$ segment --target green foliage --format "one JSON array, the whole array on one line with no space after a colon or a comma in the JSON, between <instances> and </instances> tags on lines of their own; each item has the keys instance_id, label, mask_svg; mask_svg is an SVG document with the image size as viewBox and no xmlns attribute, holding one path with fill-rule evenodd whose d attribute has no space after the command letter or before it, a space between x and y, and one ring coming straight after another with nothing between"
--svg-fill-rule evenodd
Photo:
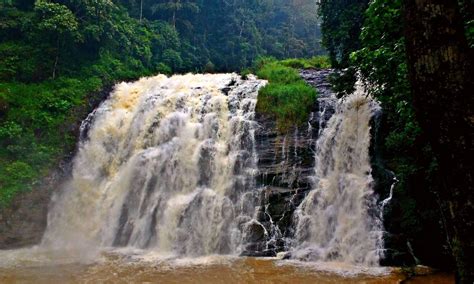
<instances>
[{"instance_id":1,"label":"green foliage","mask_svg":"<svg viewBox=\"0 0 474 284\"><path fill-rule=\"evenodd\" d=\"M285 66L297 69L319 69L330 68L331 64L328 56L315 56L313 57L308 59L300 58L296 58L286 59L279 62L284 66Z\"/></svg>"},{"instance_id":2,"label":"green foliage","mask_svg":"<svg viewBox=\"0 0 474 284\"><path fill-rule=\"evenodd\" d=\"M170 67L174 70L176 70L180 69L183 64L183 61L179 53L179 52L176 51L171 49L167 49L163 52L162 59L163 63Z\"/></svg>"},{"instance_id":3,"label":"green foliage","mask_svg":"<svg viewBox=\"0 0 474 284\"><path fill-rule=\"evenodd\" d=\"M172 70L171 67L170 67L163 63L159 63L156 68L157 71L162 74L170 75L172 74Z\"/></svg>"},{"instance_id":4,"label":"green foliage","mask_svg":"<svg viewBox=\"0 0 474 284\"><path fill-rule=\"evenodd\" d=\"M305 60L294 59L286 62L278 61L272 58L262 58L256 62L256 73L258 77L269 81L268 85L261 89L258 96L257 111L275 117L279 131L284 132L288 130L293 126L302 124L307 121L311 109L315 102L317 96L314 88L308 85L300 76L297 70L291 67L285 66L298 62L304 65ZM307 62L320 62L314 58L313 61L309 60Z\"/></svg>"},{"instance_id":5,"label":"green foliage","mask_svg":"<svg viewBox=\"0 0 474 284\"><path fill-rule=\"evenodd\" d=\"M257 107L257 111L269 114L276 117L277 125L278 129L283 132L296 125L300 125L307 121L309 112L316 99L316 93L314 89L303 82L295 82L291 83L271 83L263 88L259 93L259 98Z\"/></svg>"},{"instance_id":6,"label":"green foliage","mask_svg":"<svg viewBox=\"0 0 474 284\"><path fill-rule=\"evenodd\" d=\"M63 35L67 34L73 37L77 32L79 25L73 13L64 5L56 3L51 3L44 1L37 1L35 4L35 11L38 18L38 22L37 26L39 30L48 33Z\"/></svg>"},{"instance_id":7,"label":"green foliage","mask_svg":"<svg viewBox=\"0 0 474 284\"><path fill-rule=\"evenodd\" d=\"M158 64L153 64L153 48L161 48L159 44L167 41L154 31L159 28L166 29L161 25L142 25L136 20L129 17L124 10L108 1L79 2L75 1L62 1L61 4L47 1L38 1L25 12L11 8L7 11L1 10L0 15L9 25L0 25L0 34L8 35L0 45L0 80L0 206L6 205L16 193L30 189L32 185L49 171L65 153L69 153L73 148L75 143L72 125L77 122L77 109L85 109L87 95L95 94L106 85L118 80L127 80L154 73ZM10 174L14 170L18 171L18 175ZM171 38L171 42L175 42L177 38ZM20 21L20 25L11 24Z\"/></svg>"},{"instance_id":8,"label":"green foliage","mask_svg":"<svg viewBox=\"0 0 474 284\"><path fill-rule=\"evenodd\" d=\"M360 48L360 41L359 39L360 31L364 21L364 13L368 6L370 0L356 0L352 1L342 0L321 0L319 3L319 8L318 12L322 21L321 25L323 45L327 48L332 65L338 68L347 68L350 64L349 59L350 53Z\"/></svg>"},{"instance_id":9,"label":"green foliage","mask_svg":"<svg viewBox=\"0 0 474 284\"><path fill-rule=\"evenodd\" d=\"M270 81L270 82L282 84L290 84L294 82L298 82L302 79L296 70L290 67L287 67L278 62L273 62L265 64L257 71L256 75L259 77Z\"/></svg>"},{"instance_id":10,"label":"green foliage","mask_svg":"<svg viewBox=\"0 0 474 284\"><path fill-rule=\"evenodd\" d=\"M466 23L466 32L467 38L469 42L470 47L473 48L474 48L474 20L471 20Z\"/></svg>"},{"instance_id":11,"label":"green foliage","mask_svg":"<svg viewBox=\"0 0 474 284\"><path fill-rule=\"evenodd\" d=\"M7 204L16 193L27 190L49 171L66 153L70 153L74 146L73 126L87 108L87 100L102 88L120 80L133 80L139 77L158 73L238 71L252 65L257 56L272 55L278 58L316 55L321 53L315 6L312 0L290 1L283 0L241 1L214 1L210 3L200 0L83 0L9 0L0 2L0 206ZM289 100L282 93L301 93L302 98L312 95L301 83L292 82L290 87L277 86L269 87L275 95L275 100L282 101ZM290 60L282 65L305 68L325 65L324 60L315 58L308 61ZM277 110L280 116L297 118L304 110L289 107L285 110ZM10 174L15 169L19 175Z\"/></svg>"},{"instance_id":12,"label":"green foliage","mask_svg":"<svg viewBox=\"0 0 474 284\"><path fill-rule=\"evenodd\" d=\"M362 48L351 55L352 62L360 71L364 79L371 83L370 91L380 100L385 111L392 131L387 134L385 145L387 153L392 153L394 157L400 156L396 153L405 154L414 146L421 134L421 130L414 115L414 111L411 103L412 99L408 82L408 74L405 54L403 33L401 10L401 0L392 1L380 0L371 4L366 13L366 20L361 34Z\"/></svg>"},{"instance_id":13,"label":"green foliage","mask_svg":"<svg viewBox=\"0 0 474 284\"><path fill-rule=\"evenodd\" d=\"M394 201L387 207L388 221L385 225L386 230L396 236L396 240L389 237L389 247L391 242L400 242L397 248L402 250L405 243L410 242L413 246L417 257L426 264L445 268L450 265L445 246L446 240L440 214L440 201L437 195L439 185L438 166L432 150L417 120L412 102L412 96L408 79L407 61L405 51L404 26L411 23L404 23L401 6L403 0L348 1L342 0L321 0L319 13L322 21L323 44L328 50L331 61L339 72L332 79L337 92L343 95L352 92L357 72L365 82L370 93L382 103L383 113L376 131L378 136L374 147L373 173L377 181L376 186L379 193L386 195L390 184L386 179L386 169L392 171L399 181L394 189ZM458 0L464 22L468 42L472 47L473 39L473 0Z\"/></svg>"},{"instance_id":14,"label":"green foliage","mask_svg":"<svg viewBox=\"0 0 474 284\"><path fill-rule=\"evenodd\" d=\"M369 0L358 0L354 1L338 0L320 0L318 13L321 19L322 39L323 45L327 48L331 65L340 70L340 72L334 73L331 77L331 82L334 90L340 97L351 93L354 91L354 85L356 81L356 69L352 65L350 57L351 53L361 48L361 43L360 36L365 17L365 12L369 4Z\"/></svg>"},{"instance_id":15,"label":"green foliage","mask_svg":"<svg viewBox=\"0 0 474 284\"><path fill-rule=\"evenodd\" d=\"M465 31L469 46L474 49L474 1L470 0L458 0L460 8L461 8L461 13L464 19Z\"/></svg>"},{"instance_id":16,"label":"green foliage","mask_svg":"<svg viewBox=\"0 0 474 284\"><path fill-rule=\"evenodd\" d=\"M208 61L204 67L204 70L202 70L206 73L214 73L215 69L215 65L210 61Z\"/></svg>"},{"instance_id":17,"label":"green foliage","mask_svg":"<svg viewBox=\"0 0 474 284\"><path fill-rule=\"evenodd\" d=\"M8 110L0 121L0 206L7 204L16 193L30 189L33 183L40 177L46 173L48 168L57 161L58 156L66 150L70 150L74 142L66 127L76 119L71 111L75 107L84 105L86 94L98 91L102 86L102 81L97 78L91 78L80 80L63 78L53 81L47 81L37 84L0 83L0 97L8 106Z\"/></svg>"},{"instance_id":18,"label":"green foliage","mask_svg":"<svg viewBox=\"0 0 474 284\"><path fill-rule=\"evenodd\" d=\"M187 11L193 13L198 13L200 10L199 6L195 3L187 0L174 0L168 1L162 3L158 3L151 6L151 10L153 14L157 14L161 12L165 14L169 14L171 18L170 19L171 24L175 27L178 20L177 18L177 14L182 11ZM187 21L184 20L185 24ZM179 20L184 21L180 19L179 19Z\"/></svg>"},{"instance_id":19,"label":"green foliage","mask_svg":"<svg viewBox=\"0 0 474 284\"><path fill-rule=\"evenodd\" d=\"M142 20L142 23L165 23L179 35L179 47L165 47L158 52L157 60L161 61L162 52L167 49L172 49L179 54L183 64L166 64L170 67L176 65L174 72L204 71L208 62L213 62L215 72L238 71L250 66L257 57L264 56L274 56L279 59L291 57L304 57L318 55L323 53L320 44L320 32L317 17L317 7L312 0L289 1L285 0L275 0L215 1L189 0L128 0L117 2L126 7L131 16Z\"/></svg>"},{"instance_id":20,"label":"green foliage","mask_svg":"<svg viewBox=\"0 0 474 284\"><path fill-rule=\"evenodd\" d=\"M342 70L338 70L329 76L329 80L332 86L333 90L339 98L352 93L355 91L355 84L357 80L357 69L353 67L355 66L351 66Z\"/></svg>"},{"instance_id":21,"label":"green foliage","mask_svg":"<svg viewBox=\"0 0 474 284\"><path fill-rule=\"evenodd\" d=\"M16 161L9 164L4 165L0 171L0 178L2 190L0 194L0 207L7 205L10 200L14 197L14 195L21 191L28 190L31 188L31 181L36 175L35 170L28 164L20 161Z\"/></svg>"},{"instance_id":22,"label":"green foliage","mask_svg":"<svg viewBox=\"0 0 474 284\"><path fill-rule=\"evenodd\" d=\"M243 69L252 65L255 58L262 56L274 56L279 59L291 57L311 56L321 54L319 28L317 24L317 8L312 0L292 1L281 0L243 1L212 1L208 3L204 1L183 1L172 1L184 5L182 10L170 9L162 9L150 14L145 13L146 18L164 20L171 23L175 17L175 26L182 39L182 49L183 69L187 71L196 69L201 70L209 62L213 63L215 71L234 71ZM153 1L153 4L162 5L172 2L168 0ZM197 6L199 9L184 9L185 5Z\"/></svg>"}]
</instances>

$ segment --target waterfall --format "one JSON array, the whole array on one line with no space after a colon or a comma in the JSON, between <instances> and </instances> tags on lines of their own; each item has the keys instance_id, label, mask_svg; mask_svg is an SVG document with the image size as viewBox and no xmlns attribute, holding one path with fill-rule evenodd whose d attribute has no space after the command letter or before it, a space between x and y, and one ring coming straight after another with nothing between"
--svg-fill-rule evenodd
<instances>
[{"instance_id":1,"label":"waterfall","mask_svg":"<svg viewBox=\"0 0 474 284\"><path fill-rule=\"evenodd\" d=\"M193 256L213 254L227 254L238 253L247 227L253 224L252 218L258 197L255 182L257 159L254 136L255 130L254 113L258 90L267 83L251 76L245 80L236 74L204 75L189 75L161 76L141 79L137 83L119 83L109 98L84 122L79 149L74 161L72 176L58 195L54 197L48 218L48 226L41 246L81 250L91 247L128 247L153 250L164 253Z\"/></svg>"},{"instance_id":2,"label":"waterfall","mask_svg":"<svg viewBox=\"0 0 474 284\"><path fill-rule=\"evenodd\" d=\"M48 225L40 247L74 251L80 254L90 251L114 248L138 249L167 256L200 256L218 254L270 255L289 248L292 258L316 261L333 261L370 266L376 266L383 251L381 207L390 199L378 206L373 190L369 154L370 138L370 121L380 109L379 105L360 88L353 94L338 101L331 92L322 93L319 99L319 110L312 114L309 137L302 136L306 128L295 128L276 144L275 155L289 165L282 176L288 177L300 167L299 153L296 148L304 142L314 146L313 127L318 127L314 163L314 174L307 178L312 185L307 194L301 191L274 187L266 191L257 185L258 163L256 131L262 130L255 120L255 108L258 92L267 82L251 76L244 80L237 74L196 75L188 74L169 77L162 75L142 79L136 82L119 84L108 98L83 122L78 150L74 159L72 176L53 198L48 217ZM278 199L282 204L262 203L262 195L265 200ZM292 226L292 230L282 226Z\"/></svg>"},{"instance_id":3,"label":"waterfall","mask_svg":"<svg viewBox=\"0 0 474 284\"><path fill-rule=\"evenodd\" d=\"M314 183L312 189L294 213L295 234L292 244L292 250L291 254L293 258L317 261L333 261L372 266L378 265L383 245L382 237L383 225L379 214L375 212L379 210L372 187L373 183L369 154L369 148L371 140L370 131L370 122L375 113L380 110L380 106L358 86L355 93L336 103L336 111L318 137L315 156Z\"/></svg>"}]
</instances>

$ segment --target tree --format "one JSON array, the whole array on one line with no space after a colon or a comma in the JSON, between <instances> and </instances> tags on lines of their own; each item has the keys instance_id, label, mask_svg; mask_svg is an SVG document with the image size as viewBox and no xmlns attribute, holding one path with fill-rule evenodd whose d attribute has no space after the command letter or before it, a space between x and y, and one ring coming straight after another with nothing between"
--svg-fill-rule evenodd
<instances>
[{"instance_id":1,"label":"tree","mask_svg":"<svg viewBox=\"0 0 474 284\"><path fill-rule=\"evenodd\" d=\"M349 66L349 57L350 53L360 48L360 42L359 38L362 25L364 21L364 13L368 6L369 0L320 0L318 12L322 22L321 27L323 35L323 45L327 48L332 64L336 67L345 68Z\"/></svg>"},{"instance_id":2,"label":"tree","mask_svg":"<svg viewBox=\"0 0 474 284\"><path fill-rule=\"evenodd\" d=\"M473 114L474 101L473 50L469 48L458 3L451 0L404 0L404 7L406 48L408 57L409 77L414 98L415 111L421 126L428 135L434 151L437 156L444 183L441 190L441 196L444 201L446 214L449 218L449 238L453 255L456 261L458 280L464 283L472 283L474 279L474 239L472 235L474 231L474 167L473 158L474 112Z\"/></svg>"},{"instance_id":3,"label":"tree","mask_svg":"<svg viewBox=\"0 0 474 284\"><path fill-rule=\"evenodd\" d=\"M152 9L153 13L159 13L160 11L170 13L171 15L171 21L172 25L176 28L176 22L178 21L177 16L177 14L181 11L185 11L183 10L189 11L194 13L198 13L200 10L199 6L195 3L188 0L170 0L172 1L167 1L163 3L159 3L152 6Z\"/></svg>"},{"instance_id":4,"label":"tree","mask_svg":"<svg viewBox=\"0 0 474 284\"><path fill-rule=\"evenodd\" d=\"M78 27L78 23L73 13L64 5L56 3L51 3L44 1L37 1L35 4L35 11L38 16L38 29L54 40L56 46L54 51L55 55L54 64L52 72L52 78L56 78L56 74L62 49L65 43L70 40L75 41L79 39Z\"/></svg>"}]
</instances>

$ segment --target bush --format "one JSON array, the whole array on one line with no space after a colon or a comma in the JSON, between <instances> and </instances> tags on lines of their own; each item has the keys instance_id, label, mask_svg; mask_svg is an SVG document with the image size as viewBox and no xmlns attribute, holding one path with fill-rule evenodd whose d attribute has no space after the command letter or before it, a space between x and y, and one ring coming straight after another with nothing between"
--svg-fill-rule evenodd
<instances>
[{"instance_id":1,"label":"bush","mask_svg":"<svg viewBox=\"0 0 474 284\"><path fill-rule=\"evenodd\" d=\"M17 192L28 190L31 188L31 181L36 175L34 170L31 166L24 162L17 161L7 164L3 164L0 170L0 186L2 189L0 196L0 207L8 204Z\"/></svg>"},{"instance_id":2,"label":"bush","mask_svg":"<svg viewBox=\"0 0 474 284\"><path fill-rule=\"evenodd\" d=\"M214 73L216 68L215 69L215 65L210 61L208 61L205 65L203 69L203 72L206 73Z\"/></svg>"},{"instance_id":3,"label":"bush","mask_svg":"<svg viewBox=\"0 0 474 284\"><path fill-rule=\"evenodd\" d=\"M285 131L294 125L300 125L306 122L312 107L316 99L316 90L312 87L303 82L296 82L291 84L271 83L260 90L258 98L257 111L270 114L276 117L277 121L277 126L280 131Z\"/></svg>"},{"instance_id":4,"label":"bush","mask_svg":"<svg viewBox=\"0 0 474 284\"><path fill-rule=\"evenodd\" d=\"M299 69L312 69L325 68L329 68L331 67L329 59L327 56L316 56L308 59L296 58L288 59L280 61L280 65L281 64L288 67Z\"/></svg>"},{"instance_id":5,"label":"bush","mask_svg":"<svg viewBox=\"0 0 474 284\"><path fill-rule=\"evenodd\" d=\"M156 68L157 72L163 74L167 75L171 75L172 73L172 69L167 65L163 63L159 63Z\"/></svg>"},{"instance_id":6,"label":"bush","mask_svg":"<svg viewBox=\"0 0 474 284\"><path fill-rule=\"evenodd\" d=\"M271 63L266 65L265 65L256 73L258 77L266 79L274 83L281 83L281 84L297 82L302 80L296 69L286 67L278 63Z\"/></svg>"},{"instance_id":7,"label":"bush","mask_svg":"<svg viewBox=\"0 0 474 284\"><path fill-rule=\"evenodd\" d=\"M257 109L258 112L268 114L276 119L278 130L282 132L287 132L293 125L300 125L306 122L311 109L317 97L316 90L307 84L301 77L295 67L288 67L288 65L299 66L298 64L303 64L304 60L296 59L281 61L277 61L272 58L261 58L256 63L256 73L258 77L269 81L268 85L261 89L258 96Z\"/></svg>"}]
</instances>

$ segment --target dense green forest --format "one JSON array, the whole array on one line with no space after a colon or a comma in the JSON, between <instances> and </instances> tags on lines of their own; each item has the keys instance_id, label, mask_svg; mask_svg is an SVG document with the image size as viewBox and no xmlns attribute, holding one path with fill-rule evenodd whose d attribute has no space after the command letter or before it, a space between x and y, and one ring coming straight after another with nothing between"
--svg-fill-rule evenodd
<instances>
[{"instance_id":1,"label":"dense green forest","mask_svg":"<svg viewBox=\"0 0 474 284\"><path fill-rule=\"evenodd\" d=\"M262 56L272 56L276 58L309 57L322 53L316 7L312 1L265 0L217 1L137 1L133 0L113 1L104 0L94 1L59 0L55 1L9 0L0 2L0 185L0 206L7 204L16 193L28 189L67 153L72 151L75 144L75 135L70 125L78 119L78 108L87 113L87 99L98 95L101 90L120 80L131 80L143 76L160 73L239 71L252 65L255 59Z\"/></svg>"}]
</instances>

